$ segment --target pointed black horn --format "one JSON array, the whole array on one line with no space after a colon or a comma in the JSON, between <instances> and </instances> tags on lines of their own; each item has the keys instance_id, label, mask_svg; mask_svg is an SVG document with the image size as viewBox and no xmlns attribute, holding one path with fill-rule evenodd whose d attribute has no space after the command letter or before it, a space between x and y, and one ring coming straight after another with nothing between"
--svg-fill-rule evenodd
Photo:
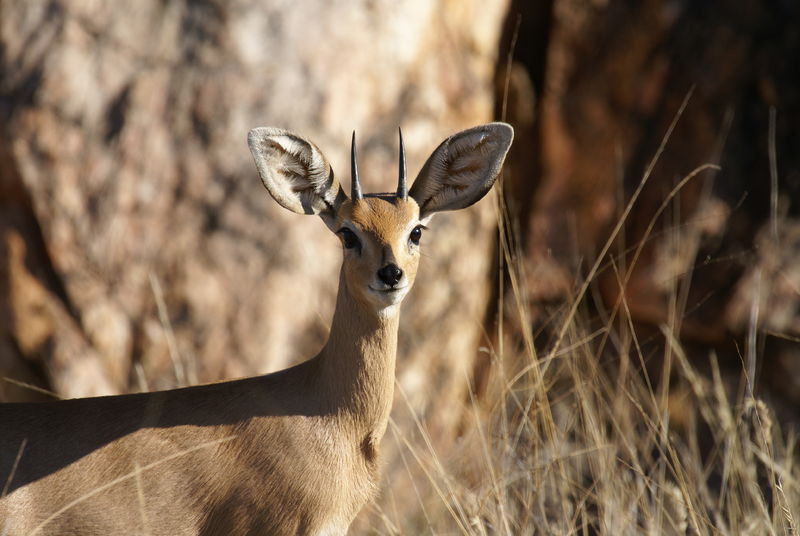
<instances>
[{"instance_id":1,"label":"pointed black horn","mask_svg":"<svg viewBox=\"0 0 800 536\"><path fill-rule=\"evenodd\" d=\"M397 195L400 199L406 200L408 195L406 165L406 157L401 128L398 126L399 138L399 171Z\"/></svg>"},{"instance_id":2,"label":"pointed black horn","mask_svg":"<svg viewBox=\"0 0 800 536\"><path fill-rule=\"evenodd\" d=\"M363 197L359 180L358 171L355 138L355 130L353 133L351 147L351 199L354 201L362 199Z\"/></svg>"}]
</instances>

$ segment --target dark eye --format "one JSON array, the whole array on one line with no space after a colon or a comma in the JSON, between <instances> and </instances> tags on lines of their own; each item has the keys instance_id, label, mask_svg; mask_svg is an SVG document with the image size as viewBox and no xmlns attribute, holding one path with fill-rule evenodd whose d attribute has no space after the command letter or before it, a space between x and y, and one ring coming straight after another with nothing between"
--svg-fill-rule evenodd
<instances>
[{"instance_id":1,"label":"dark eye","mask_svg":"<svg viewBox=\"0 0 800 536\"><path fill-rule=\"evenodd\" d=\"M344 227L338 231L342 238L344 246L347 249L360 248L360 242L358 238L353 231L348 228Z\"/></svg>"},{"instance_id":2,"label":"dark eye","mask_svg":"<svg viewBox=\"0 0 800 536\"><path fill-rule=\"evenodd\" d=\"M409 238L410 242L415 245L419 245L420 240L422 235L422 230L426 228L421 225L417 225L411 232Z\"/></svg>"}]
</instances>

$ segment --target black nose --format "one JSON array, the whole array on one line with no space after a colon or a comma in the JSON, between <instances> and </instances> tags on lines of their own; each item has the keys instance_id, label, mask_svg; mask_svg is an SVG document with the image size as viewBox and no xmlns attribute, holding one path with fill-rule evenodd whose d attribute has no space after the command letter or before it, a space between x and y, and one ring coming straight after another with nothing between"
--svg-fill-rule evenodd
<instances>
[{"instance_id":1,"label":"black nose","mask_svg":"<svg viewBox=\"0 0 800 536\"><path fill-rule=\"evenodd\" d=\"M392 286L396 285L399 282L403 275L403 271L395 264L388 264L376 272L381 281L387 285Z\"/></svg>"}]
</instances>

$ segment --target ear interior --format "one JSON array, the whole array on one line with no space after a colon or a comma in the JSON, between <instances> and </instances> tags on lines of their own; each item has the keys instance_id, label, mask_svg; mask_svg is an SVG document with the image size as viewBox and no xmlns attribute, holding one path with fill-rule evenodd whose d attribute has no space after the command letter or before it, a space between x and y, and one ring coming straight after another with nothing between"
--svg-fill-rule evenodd
<instances>
[{"instance_id":1,"label":"ear interior","mask_svg":"<svg viewBox=\"0 0 800 536\"><path fill-rule=\"evenodd\" d=\"M303 214L317 214L327 220L333 217L341 204L347 197L335 177L330 165L322 153L314 144L302 137L282 129L270 127L260 127L251 130L248 136L248 144L255 161L260 178L272 197L282 206L296 213Z\"/></svg>"},{"instance_id":2,"label":"ear interior","mask_svg":"<svg viewBox=\"0 0 800 536\"><path fill-rule=\"evenodd\" d=\"M460 209L472 205L486 195L491 188L499 174L513 138L513 129L509 124L497 122L475 127L455 134L446 139L428 158L409 193L419 204L422 218L430 217L435 212Z\"/></svg>"}]
</instances>

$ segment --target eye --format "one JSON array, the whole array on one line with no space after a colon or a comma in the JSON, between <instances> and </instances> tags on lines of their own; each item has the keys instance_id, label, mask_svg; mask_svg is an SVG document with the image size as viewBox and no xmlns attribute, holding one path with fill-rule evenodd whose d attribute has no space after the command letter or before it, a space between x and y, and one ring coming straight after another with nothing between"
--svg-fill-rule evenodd
<instances>
[{"instance_id":1,"label":"eye","mask_svg":"<svg viewBox=\"0 0 800 536\"><path fill-rule=\"evenodd\" d=\"M409 236L410 242L415 245L419 245L422 234L422 230L427 228L422 225L417 225L411 232Z\"/></svg>"},{"instance_id":2,"label":"eye","mask_svg":"<svg viewBox=\"0 0 800 536\"><path fill-rule=\"evenodd\" d=\"M346 227L344 227L337 232L342 238L344 246L347 249L360 248L360 242L358 238L353 231Z\"/></svg>"}]
</instances>

